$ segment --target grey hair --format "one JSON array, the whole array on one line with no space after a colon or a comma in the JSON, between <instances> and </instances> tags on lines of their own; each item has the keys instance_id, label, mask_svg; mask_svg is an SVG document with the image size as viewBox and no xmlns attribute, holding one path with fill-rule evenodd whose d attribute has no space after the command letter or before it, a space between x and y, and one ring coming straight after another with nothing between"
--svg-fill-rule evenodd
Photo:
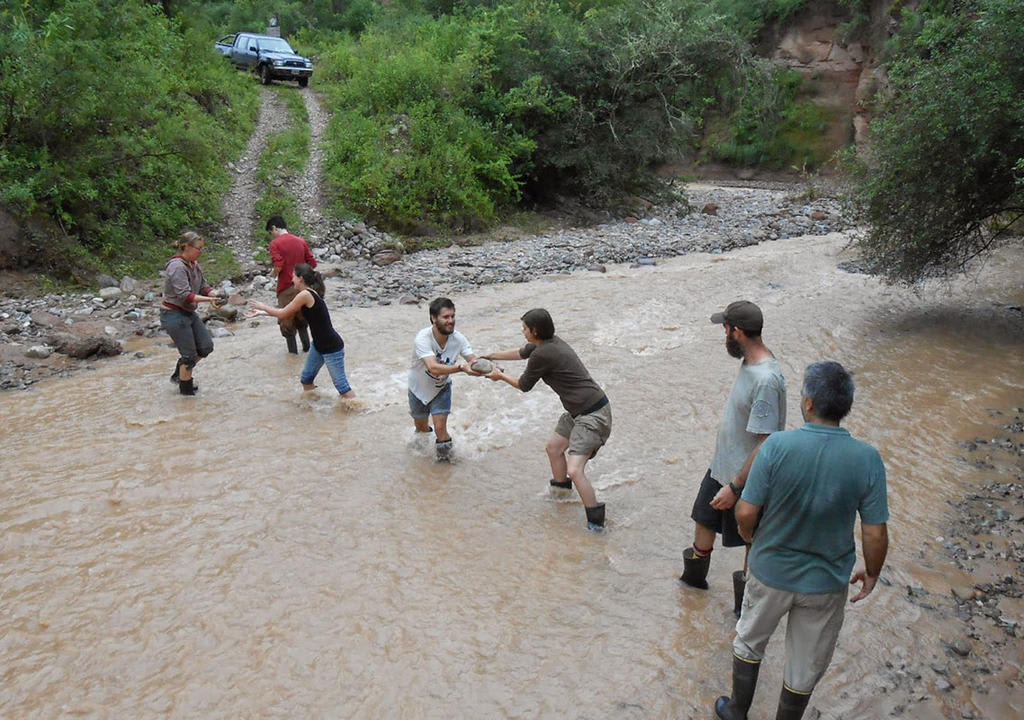
<instances>
[{"instance_id":1,"label":"grey hair","mask_svg":"<svg viewBox=\"0 0 1024 720\"><path fill-rule=\"evenodd\" d=\"M855 387L852 377L842 365L833 361L822 361L809 365L805 370L801 394L813 400L814 414L823 419L833 422L838 422L849 413L853 403Z\"/></svg>"}]
</instances>

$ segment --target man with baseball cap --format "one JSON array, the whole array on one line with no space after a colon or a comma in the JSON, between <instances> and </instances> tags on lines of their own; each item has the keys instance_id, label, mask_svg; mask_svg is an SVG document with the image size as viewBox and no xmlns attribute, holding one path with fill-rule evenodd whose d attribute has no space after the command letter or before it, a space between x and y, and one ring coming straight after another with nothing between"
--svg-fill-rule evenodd
<instances>
[{"instance_id":1,"label":"man with baseball cap","mask_svg":"<svg viewBox=\"0 0 1024 720\"><path fill-rule=\"evenodd\" d=\"M721 534L724 547L737 547L745 544L739 533L733 507L740 497L752 463L761 445L770 433L784 428L786 415L786 387L780 365L762 340L763 315L761 309L752 302L743 300L730 303L724 311L712 314L710 322L724 326L726 349L730 356L743 360L731 390L719 429L711 466L704 476L690 515L696 523L693 546L684 551L684 570L679 579L685 584L700 589L708 589L706 580L716 533ZM738 615L745 582L744 570L733 573L735 610Z\"/></svg>"}]
</instances>

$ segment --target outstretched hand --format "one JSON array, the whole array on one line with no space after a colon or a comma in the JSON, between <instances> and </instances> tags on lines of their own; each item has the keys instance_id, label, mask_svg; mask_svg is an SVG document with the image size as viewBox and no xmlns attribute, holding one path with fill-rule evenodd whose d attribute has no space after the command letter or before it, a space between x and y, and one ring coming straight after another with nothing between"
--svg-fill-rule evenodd
<instances>
[{"instance_id":1,"label":"outstretched hand","mask_svg":"<svg viewBox=\"0 0 1024 720\"><path fill-rule=\"evenodd\" d=\"M857 571L851 578L850 583L852 586L858 582L862 583L860 591L850 599L850 603L855 603L867 597L873 590L878 580L877 576L873 577L867 574L866 570L862 570Z\"/></svg>"}]
</instances>

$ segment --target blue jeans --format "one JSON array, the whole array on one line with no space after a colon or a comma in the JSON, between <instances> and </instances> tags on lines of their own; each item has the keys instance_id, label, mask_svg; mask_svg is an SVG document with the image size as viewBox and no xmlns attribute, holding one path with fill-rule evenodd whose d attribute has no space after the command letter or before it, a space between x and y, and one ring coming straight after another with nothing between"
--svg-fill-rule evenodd
<instances>
[{"instance_id":1,"label":"blue jeans","mask_svg":"<svg viewBox=\"0 0 1024 720\"><path fill-rule=\"evenodd\" d=\"M214 347L212 338L204 323L196 312L189 313L165 308L161 308L160 313L161 326L170 336L182 359L182 363L190 368L194 367L199 358L203 358L212 353Z\"/></svg>"},{"instance_id":2,"label":"blue jeans","mask_svg":"<svg viewBox=\"0 0 1024 720\"><path fill-rule=\"evenodd\" d=\"M311 343L303 370L300 377L300 382L304 385L312 385L315 378L321 368L326 364L328 371L339 394L344 395L352 390L346 376L344 361L345 354L343 348L335 352L323 355L316 349L315 343Z\"/></svg>"},{"instance_id":3,"label":"blue jeans","mask_svg":"<svg viewBox=\"0 0 1024 720\"><path fill-rule=\"evenodd\" d=\"M450 382L428 403L423 403L416 395L409 391L408 396L410 415L414 418L420 419L435 415L445 415L450 414L451 409L452 391L452 385Z\"/></svg>"}]
</instances>

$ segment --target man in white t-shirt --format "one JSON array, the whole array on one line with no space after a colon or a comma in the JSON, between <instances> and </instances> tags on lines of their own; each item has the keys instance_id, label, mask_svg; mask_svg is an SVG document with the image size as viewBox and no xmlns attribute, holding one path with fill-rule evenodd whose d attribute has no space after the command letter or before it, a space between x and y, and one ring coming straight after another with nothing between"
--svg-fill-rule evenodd
<instances>
[{"instance_id":1,"label":"man in white t-shirt","mask_svg":"<svg viewBox=\"0 0 1024 720\"><path fill-rule=\"evenodd\" d=\"M411 416L417 433L428 433L432 431L428 419L432 422L436 440L437 460L445 462L450 459L452 440L447 430L447 417L451 409L451 375L458 372L479 375L468 368L477 358L464 334L455 330L455 305L449 298L437 298L429 305L430 325L417 333L414 343L412 362L408 377L408 397Z\"/></svg>"}]
</instances>

